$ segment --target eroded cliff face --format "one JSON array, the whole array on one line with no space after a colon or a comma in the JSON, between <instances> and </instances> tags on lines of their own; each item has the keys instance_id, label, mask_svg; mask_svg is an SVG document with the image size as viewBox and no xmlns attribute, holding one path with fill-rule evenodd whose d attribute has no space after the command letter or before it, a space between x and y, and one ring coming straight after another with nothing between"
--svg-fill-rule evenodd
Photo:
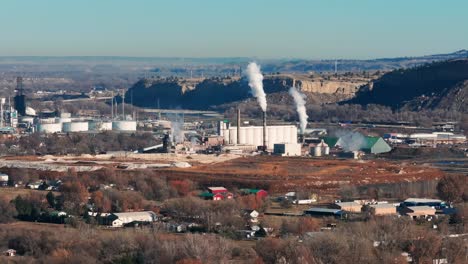
<instances>
[{"instance_id":1,"label":"eroded cliff face","mask_svg":"<svg viewBox=\"0 0 468 264\"><path fill-rule=\"evenodd\" d=\"M297 80L296 85L304 92L318 93L331 94L340 94L352 96L356 93L359 88L360 87L366 84L366 82L341 81L316 80Z\"/></svg>"},{"instance_id":2,"label":"eroded cliff face","mask_svg":"<svg viewBox=\"0 0 468 264\"><path fill-rule=\"evenodd\" d=\"M161 108L207 109L213 106L242 100L252 97L246 79L234 78L185 79L177 78L164 78L162 79L145 79L138 82L127 91L126 99L130 98L130 93L133 94L133 102L136 106L145 107L155 107L158 100ZM265 77L264 82L264 89L267 94L282 92L287 92L291 86L295 86L302 90L305 94L324 94L335 95L340 99L353 97L358 88L367 83L365 79L349 78L321 78L304 76L284 75L270 75Z\"/></svg>"}]
</instances>

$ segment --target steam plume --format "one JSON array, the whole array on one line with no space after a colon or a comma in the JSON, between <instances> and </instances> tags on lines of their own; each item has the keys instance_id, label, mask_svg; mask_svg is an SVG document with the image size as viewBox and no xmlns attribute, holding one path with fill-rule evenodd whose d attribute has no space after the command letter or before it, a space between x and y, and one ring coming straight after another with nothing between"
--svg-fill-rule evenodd
<instances>
[{"instance_id":1,"label":"steam plume","mask_svg":"<svg viewBox=\"0 0 468 264\"><path fill-rule=\"evenodd\" d=\"M251 89L253 96L258 99L257 100L263 112L266 112L267 106L266 95L263 89L263 75L261 74L260 67L254 62L252 62L248 64L247 69L247 76L249 81L249 85Z\"/></svg>"},{"instance_id":2,"label":"steam plume","mask_svg":"<svg viewBox=\"0 0 468 264\"><path fill-rule=\"evenodd\" d=\"M289 93L293 98L296 105L296 109L299 116L300 126L301 133L304 133L305 130L307 125L307 121L308 117L305 105L306 101L305 102L306 97L303 93L299 92L294 86L289 89Z\"/></svg>"},{"instance_id":3,"label":"steam plume","mask_svg":"<svg viewBox=\"0 0 468 264\"><path fill-rule=\"evenodd\" d=\"M366 138L361 133L353 131L337 131L335 134L339 139L337 143L336 144L340 146L344 151L357 151L365 147L366 147Z\"/></svg>"}]
</instances>

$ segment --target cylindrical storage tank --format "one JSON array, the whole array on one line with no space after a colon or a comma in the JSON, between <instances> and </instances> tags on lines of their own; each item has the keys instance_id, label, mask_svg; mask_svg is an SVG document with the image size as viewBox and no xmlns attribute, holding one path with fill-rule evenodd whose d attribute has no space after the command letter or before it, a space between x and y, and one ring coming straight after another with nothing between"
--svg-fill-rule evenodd
<instances>
[{"instance_id":1,"label":"cylindrical storage tank","mask_svg":"<svg viewBox=\"0 0 468 264\"><path fill-rule=\"evenodd\" d=\"M136 121L113 121L112 124L112 130L119 131L136 131Z\"/></svg>"},{"instance_id":2,"label":"cylindrical storage tank","mask_svg":"<svg viewBox=\"0 0 468 264\"><path fill-rule=\"evenodd\" d=\"M38 132L45 133L58 133L62 131L62 124L58 123L40 123L42 124L38 124L37 129Z\"/></svg>"},{"instance_id":3,"label":"cylindrical storage tank","mask_svg":"<svg viewBox=\"0 0 468 264\"><path fill-rule=\"evenodd\" d=\"M102 122L101 124L100 131L103 131L112 130L112 122Z\"/></svg>"},{"instance_id":4,"label":"cylindrical storage tank","mask_svg":"<svg viewBox=\"0 0 468 264\"><path fill-rule=\"evenodd\" d=\"M329 155L330 149L330 147L326 146L324 148L323 146L323 151L324 155Z\"/></svg>"},{"instance_id":5,"label":"cylindrical storage tank","mask_svg":"<svg viewBox=\"0 0 468 264\"><path fill-rule=\"evenodd\" d=\"M89 127L89 126L88 122L67 122L63 123L63 132L81 132L88 131Z\"/></svg>"},{"instance_id":6,"label":"cylindrical storage tank","mask_svg":"<svg viewBox=\"0 0 468 264\"><path fill-rule=\"evenodd\" d=\"M235 129L230 129L229 140L231 144L237 144L237 128L233 128Z\"/></svg>"},{"instance_id":7,"label":"cylindrical storage tank","mask_svg":"<svg viewBox=\"0 0 468 264\"><path fill-rule=\"evenodd\" d=\"M290 143L297 143L298 141L298 130L296 126L291 126L291 132Z\"/></svg>"},{"instance_id":8,"label":"cylindrical storage tank","mask_svg":"<svg viewBox=\"0 0 468 264\"><path fill-rule=\"evenodd\" d=\"M112 122L94 121L90 121L89 124L89 130L92 131L101 131L112 130Z\"/></svg>"},{"instance_id":9,"label":"cylindrical storage tank","mask_svg":"<svg viewBox=\"0 0 468 264\"><path fill-rule=\"evenodd\" d=\"M274 146L275 143L279 143L278 142L276 135L277 135L276 128L274 127L268 127L268 141L270 146Z\"/></svg>"},{"instance_id":10,"label":"cylindrical storage tank","mask_svg":"<svg viewBox=\"0 0 468 264\"><path fill-rule=\"evenodd\" d=\"M56 119L54 118L42 118L44 119L40 119L39 122L41 124L51 124L56 123Z\"/></svg>"},{"instance_id":11,"label":"cylindrical storage tank","mask_svg":"<svg viewBox=\"0 0 468 264\"><path fill-rule=\"evenodd\" d=\"M290 141L291 135L291 128L288 126L284 126L284 130L285 132L283 140L283 143L288 143Z\"/></svg>"},{"instance_id":12,"label":"cylindrical storage tank","mask_svg":"<svg viewBox=\"0 0 468 264\"><path fill-rule=\"evenodd\" d=\"M242 127L240 129L240 140L239 144L248 144L246 143L247 141L247 137L246 128Z\"/></svg>"},{"instance_id":13,"label":"cylindrical storage tank","mask_svg":"<svg viewBox=\"0 0 468 264\"><path fill-rule=\"evenodd\" d=\"M322 150L321 152L322 148L320 146L316 146L315 148L314 146L314 156L322 156Z\"/></svg>"},{"instance_id":14,"label":"cylindrical storage tank","mask_svg":"<svg viewBox=\"0 0 468 264\"><path fill-rule=\"evenodd\" d=\"M255 145L254 134L254 129L251 127L247 127L246 130L246 144L251 145Z\"/></svg>"},{"instance_id":15,"label":"cylindrical storage tank","mask_svg":"<svg viewBox=\"0 0 468 264\"><path fill-rule=\"evenodd\" d=\"M255 139L255 146L259 146L263 144L263 127L255 127L254 132L253 138Z\"/></svg>"},{"instance_id":16,"label":"cylindrical storage tank","mask_svg":"<svg viewBox=\"0 0 468 264\"><path fill-rule=\"evenodd\" d=\"M223 129L223 134L224 140L226 144L230 144L230 138L229 134L230 134L228 129Z\"/></svg>"},{"instance_id":17,"label":"cylindrical storage tank","mask_svg":"<svg viewBox=\"0 0 468 264\"><path fill-rule=\"evenodd\" d=\"M282 127L278 126L276 127L274 127L276 131L276 141L279 143L283 142L284 136L284 131Z\"/></svg>"}]
</instances>

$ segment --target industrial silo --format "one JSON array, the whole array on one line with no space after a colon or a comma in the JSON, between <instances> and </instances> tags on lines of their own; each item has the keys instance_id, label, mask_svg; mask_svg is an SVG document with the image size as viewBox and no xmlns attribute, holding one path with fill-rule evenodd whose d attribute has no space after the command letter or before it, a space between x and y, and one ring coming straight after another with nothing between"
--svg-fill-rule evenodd
<instances>
[{"instance_id":1,"label":"industrial silo","mask_svg":"<svg viewBox=\"0 0 468 264\"><path fill-rule=\"evenodd\" d=\"M89 126L88 122L66 122L64 123L63 124L63 132L84 132L89 130Z\"/></svg>"},{"instance_id":2,"label":"industrial silo","mask_svg":"<svg viewBox=\"0 0 468 264\"><path fill-rule=\"evenodd\" d=\"M120 120L122 121L113 121L112 124L112 130L117 131L136 131L136 121Z\"/></svg>"},{"instance_id":3,"label":"industrial silo","mask_svg":"<svg viewBox=\"0 0 468 264\"><path fill-rule=\"evenodd\" d=\"M60 133L62 130L62 124L60 123L41 123L37 125L37 131L43 133Z\"/></svg>"}]
</instances>

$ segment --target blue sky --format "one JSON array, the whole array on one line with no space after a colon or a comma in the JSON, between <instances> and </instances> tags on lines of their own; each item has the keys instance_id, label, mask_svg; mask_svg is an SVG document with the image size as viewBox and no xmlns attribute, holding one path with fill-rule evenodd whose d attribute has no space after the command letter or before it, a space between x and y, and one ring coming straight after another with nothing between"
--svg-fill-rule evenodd
<instances>
[{"instance_id":1,"label":"blue sky","mask_svg":"<svg viewBox=\"0 0 468 264\"><path fill-rule=\"evenodd\" d=\"M0 56L65 56L96 56L207 57L231 57L238 56L268 58L370 58L419 55L448 52L468 48L468 0L441 1L433 0L323 0L319 1L307 0L123 0L2 0L0 4Z\"/></svg>"}]
</instances>

